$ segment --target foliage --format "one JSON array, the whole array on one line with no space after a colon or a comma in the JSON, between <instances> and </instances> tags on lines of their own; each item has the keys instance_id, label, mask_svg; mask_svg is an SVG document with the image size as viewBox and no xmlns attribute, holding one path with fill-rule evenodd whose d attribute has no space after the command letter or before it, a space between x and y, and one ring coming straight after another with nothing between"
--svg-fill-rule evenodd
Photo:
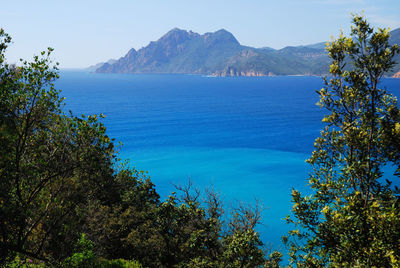
<instances>
[{"instance_id":1,"label":"foliage","mask_svg":"<svg viewBox=\"0 0 400 268\"><path fill-rule=\"evenodd\" d=\"M158 194L154 191L154 185L147 179L145 173L132 170L122 170L116 175L113 187L108 188L108 195L103 201L99 200L93 200L89 202L86 212L88 216L86 225L84 231L96 246L94 250L97 255L109 259L121 258L124 259L130 259L134 258L147 265L158 263L160 252L160 238L158 233L157 216L157 209L160 203ZM109 196L114 196L113 200Z\"/></svg>"},{"instance_id":2,"label":"foliage","mask_svg":"<svg viewBox=\"0 0 400 268\"><path fill-rule=\"evenodd\" d=\"M150 196L147 191L143 191L143 195L136 193L118 203L118 207L111 209L105 205L99 208L98 204L92 208L96 211L91 218L88 232L102 251L97 254L107 258L137 259L146 267L234 267L239 262L245 267L254 267L262 265L264 261L263 245L254 229L259 222L259 210L251 211L251 207L242 207L235 212L236 216L231 218L229 230L224 231L222 219L223 211L222 204L217 194L212 191L207 191L204 197L197 189L193 190L190 183L184 187L177 187L177 192L171 194L168 199L163 202L158 202L158 197L147 203L137 198ZM102 241L98 241L99 237L104 237ZM145 208L142 212L139 207ZM131 201L134 196L135 202Z\"/></svg>"},{"instance_id":3,"label":"foliage","mask_svg":"<svg viewBox=\"0 0 400 268\"><path fill-rule=\"evenodd\" d=\"M25 258L21 255L17 255L15 259L11 262L8 262L5 267L10 268L18 268L22 267L25 268L56 267L64 267L68 268L77 267L89 267L112 268L143 268L138 261L132 260L117 259L109 260L95 256L93 249L94 247L92 242L86 238L86 234L82 234L80 239L77 242L75 246L75 251L71 257L66 258L63 262L56 265L52 265L48 263L41 261L36 261L29 258Z\"/></svg>"},{"instance_id":4,"label":"foliage","mask_svg":"<svg viewBox=\"0 0 400 268\"><path fill-rule=\"evenodd\" d=\"M295 224L298 229L290 231L289 236L283 238L290 250L290 256L292 264L307 266L383 267L398 266L400 258L400 213L398 188L392 186L388 165L396 169L395 176L399 176L400 158L399 150L400 132L400 112L395 98L380 87L380 78L394 66L393 57L400 51L397 45L389 45L389 31L382 29L374 32L362 16L354 16L351 37L340 36L326 47L333 62L330 68L331 77L325 79L325 87L318 91L320 98L319 105L329 111L322 121L328 124L321 132L321 136L315 140L315 148L309 161L313 168L309 181L313 194L305 197L297 190L292 191L294 219L288 216L287 221Z\"/></svg>"},{"instance_id":5,"label":"foliage","mask_svg":"<svg viewBox=\"0 0 400 268\"><path fill-rule=\"evenodd\" d=\"M51 62L49 58L52 48L46 52L42 52L41 57L35 56L33 62L21 61L21 66L15 67L2 62L0 66L0 134L0 168L0 203L0 240L2 251L2 261L18 252L42 260L61 259L71 252L74 242L79 234L79 223L84 215L77 213L80 206L84 206L89 199L94 198L113 181L113 172L114 146L105 133L105 128L98 120L97 116L92 116L80 118L66 115L61 111L62 98L54 87L53 81L58 77L56 66L50 67ZM10 39L4 38L1 47L6 47Z\"/></svg>"},{"instance_id":6,"label":"foliage","mask_svg":"<svg viewBox=\"0 0 400 268\"><path fill-rule=\"evenodd\" d=\"M142 268L143 266L138 262L134 260L115 259L113 260L100 260L97 266L95 267L104 268Z\"/></svg>"},{"instance_id":7,"label":"foliage","mask_svg":"<svg viewBox=\"0 0 400 268\"><path fill-rule=\"evenodd\" d=\"M95 267L97 263L96 257L95 256L93 252L93 243L89 240L87 240L85 234L82 234L82 235L77 244L75 249L75 253L70 257L66 258L63 264L64 267Z\"/></svg>"},{"instance_id":8,"label":"foliage","mask_svg":"<svg viewBox=\"0 0 400 268\"><path fill-rule=\"evenodd\" d=\"M264 249L263 244L258 234L255 230L256 225L260 223L261 208L258 202L253 206L245 205L242 203L231 209L230 216L225 223L222 218L225 213L222 204L217 193L207 190L203 202L200 199L200 191L196 190L192 191L190 189L191 183L186 187L177 187L181 193L180 197L173 194L163 205L168 214L162 214L163 219L167 219L169 223L163 225L168 227L166 243L174 242L174 244L169 244L167 248L172 248L177 247L179 251L173 251L173 256L169 255L170 259L177 263L169 266L186 267L278 267L281 260L281 254L276 252L267 258Z\"/></svg>"},{"instance_id":9,"label":"foliage","mask_svg":"<svg viewBox=\"0 0 400 268\"><path fill-rule=\"evenodd\" d=\"M4 265L5 268L40 268L47 267L45 263L42 261L37 261L33 260L30 258L23 258L22 256L18 255L12 260Z\"/></svg>"},{"instance_id":10,"label":"foliage","mask_svg":"<svg viewBox=\"0 0 400 268\"><path fill-rule=\"evenodd\" d=\"M83 267L81 268L89 267L112 268L140 268L142 267L139 262L133 260L115 259L109 260L102 258L96 257L93 250L94 248L92 241L88 240L85 234L82 234L81 237L77 243L74 254L72 256L65 259L62 264L63 267Z\"/></svg>"},{"instance_id":11,"label":"foliage","mask_svg":"<svg viewBox=\"0 0 400 268\"><path fill-rule=\"evenodd\" d=\"M282 253L277 251L273 251L269 256L269 257L264 265L264 267L272 268L276 268L281 267L280 264L282 261L283 254Z\"/></svg>"}]
</instances>

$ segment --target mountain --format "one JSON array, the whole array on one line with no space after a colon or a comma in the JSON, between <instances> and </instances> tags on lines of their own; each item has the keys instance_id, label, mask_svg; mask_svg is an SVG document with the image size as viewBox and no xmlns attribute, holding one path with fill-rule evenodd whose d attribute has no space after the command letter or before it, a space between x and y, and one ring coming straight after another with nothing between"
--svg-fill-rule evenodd
<instances>
[{"instance_id":1,"label":"mountain","mask_svg":"<svg viewBox=\"0 0 400 268\"><path fill-rule=\"evenodd\" d=\"M85 70L93 72L91 71L95 71L106 63L111 64L113 64L118 61L114 59L111 59L106 62L101 62L91 66L87 67Z\"/></svg>"},{"instance_id":2,"label":"mountain","mask_svg":"<svg viewBox=\"0 0 400 268\"><path fill-rule=\"evenodd\" d=\"M275 51L275 49L270 47L260 47L262 48L258 48L258 50L265 51Z\"/></svg>"},{"instance_id":3,"label":"mountain","mask_svg":"<svg viewBox=\"0 0 400 268\"><path fill-rule=\"evenodd\" d=\"M325 50L326 46L326 42L321 42L317 43L304 46L305 47L317 49Z\"/></svg>"},{"instance_id":4,"label":"mountain","mask_svg":"<svg viewBox=\"0 0 400 268\"><path fill-rule=\"evenodd\" d=\"M390 37L389 42L391 45L396 44L398 44L400 47L400 28L398 28L390 32ZM394 59L397 63L393 69L393 71L388 74L391 75L392 75L397 78L400 78L400 55L397 55Z\"/></svg>"},{"instance_id":5,"label":"mountain","mask_svg":"<svg viewBox=\"0 0 400 268\"><path fill-rule=\"evenodd\" d=\"M199 74L222 76L255 76L278 75L322 75L328 73L330 60L325 49L325 43L320 43L303 46L290 46L277 50L268 47L260 48L254 48L241 45L233 35L224 29L211 33L200 34L190 31L174 28L163 36L159 40L150 42L147 46L138 50L132 49L124 56L115 62L109 62L99 65L95 72L102 73L176 73ZM399 42L400 36L400 28L392 32L391 42Z\"/></svg>"},{"instance_id":6,"label":"mountain","mask_svg":"<svg viewBox=\"0 0 400 268\"><path fill-rule=\"evenodd\" d=\"M399 44L400 46L400 28L398 28L396 29L391 31L390 33L390 37L389 42L392 44Z\"/></svg>"},{"instance_id":7,"label":"mountain","mask_svg":"<svg viewBox=\"0 0 400 268\"><path fill-rule=\"evenodd\" d=\"M234 36L226 30L220 30L214 33L208 33L200 35L191 31L182 30L175 28L166 34L158 40L139 50L132 49L123 57L113 64L105 64L95 71L99 72L136 73L205 73L207 74L219 68L231 57L243 49Z\"/></svg>"}]
</instances>

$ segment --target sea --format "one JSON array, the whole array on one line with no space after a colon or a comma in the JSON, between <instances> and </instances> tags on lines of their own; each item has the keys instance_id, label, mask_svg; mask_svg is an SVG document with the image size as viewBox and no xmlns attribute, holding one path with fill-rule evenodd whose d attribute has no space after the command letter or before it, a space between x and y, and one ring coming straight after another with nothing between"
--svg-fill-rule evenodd
<instances>
[{"instance_id":1,"label":"sea","mask_svg":"<svg viewBox=\"0 0 400 268\"><path fill-rule=\"evenodd\" d=\"M180 185L186 185L190 182L199 190L211 189L220 195L227 213L234 207L240 205L262 204L262 224L257 227L262 240L267 248L287 252L280 238L294 226L287 225L283 219L291 212L291 190L297 189L306 194L311 193L307 183L311 167L304 162L312 154L314 142L323 126L321 120L325 112L317 105L318 97L317 91L323 87L322 77L308 76L241 77L210 77L198 75L152 74L98 74L80 70L62 70L56 86L65 98L65 110L70 110L76 115L89 115L103 113L106 117L102 122L106 125L108 135L124 145L120 148L120 159L129 161L129 165L139 170L147 171L163 201ZM380 85L396 95L400 95L400 79L385 78Z\"/></svg>"}]
</instances>

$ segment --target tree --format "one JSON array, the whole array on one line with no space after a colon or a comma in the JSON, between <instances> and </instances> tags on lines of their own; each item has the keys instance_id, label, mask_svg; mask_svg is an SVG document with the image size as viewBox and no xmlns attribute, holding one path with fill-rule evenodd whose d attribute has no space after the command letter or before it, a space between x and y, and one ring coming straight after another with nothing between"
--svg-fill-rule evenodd
<instances>
[{"instance_id":1,"label":"tree","mask_svg":"<svg viewBox=\"0 0 400 268\"><path fill-rule=\"evenodd\" d=\"M134 259L147 267L156 267L162 265L159 261L161 253L161 249L164 245L159 233L159 226L157 223L158 207L160 206L159 196L156 192L152 183L146 176L145 172L140 172L133 170L121 169L115 177L114 183L107 189L107 193L103 198L90 200L84 214L88 216L83 231L94 244L94 253L98 256L108 259L115 259L117 258L129 260Z\"/></svg>"},{"instance_id":2,"label":"tree","mask_svg":"<svg viewBox=\"0 0 400 268\"><path fill-rule=\"evenodd\" d=\"M105 133L105 127L97 121L97 116L90 116L86 118L80 118L64 114L61 110L62 100L52 81L58 78L57 65L51 67L50 54L52 49L42 52L40 56L35 56L33 62L22 61L19 67L6 64L4 53L11 39L1 28L0 33L0 250L0 263L20 253L37 259L54 260L65 258L73 249L73 245L80 235L79 231L84 215L78 213L80 207L85 207L88 200L97 196L113 181L114 145Z\"/></svg>"},{"instance_id":3,"label":"tree","mask_svg":"<svg viewBox=\"0 0 400 268\"><path fill-rule=\"evenodd\" d=\"M388 166L392 165L396 170L394 177L399 176L400 158L400 114L395 97L387 93L380 83L382 76L394 66L393 57L400 51L397 45L389 46L389 30L381 29L374 31L362 16L354 15L350 38L342 35L326 46L332 61L330 68L330 77L324 78L325 86L318 93L320 97L319 105L329 111L323 120L327 125L321 132L321 136L315 140L315 150L307 161L313 168L309 181L312 191L311 195L305 196L295 189L292 193L293 217L288 216L287 221L295 225L297 229L290 231L288 236L283 238L289 248L292 264L303 265L312 267L329 265L334 266L390 267L400 265L400 214L399 191L391 182L393 177Z\"/></svg>"},{"instance_id":4,"label":"tree","mask_svg":"<svg viewBox=\"0 0 400 268\"><path fill-rule=\"evenodd\" d=\"M258 203L254 206L242 204L232 209L231 215L226 223L222 221L224 211L218 194L210 190L206 190L205 201L201 202L201 192L196 189L192 190L190 181L188 186L177 188L179 194L173 193L166 201L161 204L159 217L160 223L160 232L164 241L163 254L164 258L162 262L166 267L260 267L275 258L271 257L266 260L262 242L255 230L256 225L260 223L260 216L261 210Z\"/></svg>"}]
</instances>

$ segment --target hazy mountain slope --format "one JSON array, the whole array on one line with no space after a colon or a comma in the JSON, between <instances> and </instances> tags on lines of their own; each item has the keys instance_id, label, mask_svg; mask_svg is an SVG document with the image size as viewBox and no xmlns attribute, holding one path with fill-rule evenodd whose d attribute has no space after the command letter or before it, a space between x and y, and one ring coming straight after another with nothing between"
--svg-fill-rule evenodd
<instances>
[{"instance_id":1,"label":"hazy mountain slope","mask_svg":"<svg viewBox=\"0 0 400 268\"><path fill-rule=\"evenodd\" d=\"M390 44L398 44L400 47L400 28L398 28L390 32ZM400 55L397 55L395 58L395 60L397 63L392 72L390 72L390 75L394 75L396 73L400 73ZM400 78L400 75L398 75L399 77L397 78Z\"/></svg>"},{"instance_id":2,"label":"hazy mountain slope","mask_svg":"<svg viewBox=\"0 0 400 268\"><path fill-rule=\"evenodd\" d=\"M220 30L214 33L207 33L203 35L174 28L156 42L152 42L147 46L137 51L132 49L123 57L113 64L105 64L100 68L96 72L140 73L208 73L222 66L228 59L228 58L242 50L243 48L231 33L224 30Z\"/></svg>"},{"instance_id":3,"label":"hazy mountain slope","mask_svg":"<svg viewBox=\"0 0 400 268\"><path fill-rule=\"evenodd\" d=\"M290 46L277 50L266 47L258 49L241 45L232 34L223 29L212 33L200 34L175 28L167 33L158 40L149 43L149 45L138 50L132 49L116 62L103 64L95 71L101 73L184 73L229 76L253 76L276 75L322 75L328 73L330 61L323 42L304 46ZM390 43L400 43L400 28L391 32ZM400 63L393 72L400 69ZM400 57L396 58L400 62Z\"/></svg>"},{"instance_id":4,"label":"hazy mountain slope","mask_svg":"<svg viewBox=\"0 0 400 268\"><path fill-rule=\"evenodd\" d=\"M84 70L90 71L92 72L97 70L97 69L101 67L106 63L111 64L113 64L118 61L114 59L111 59L106 62L101 62L91 66L88 67Z\"/></svg>"}]
</instances>

